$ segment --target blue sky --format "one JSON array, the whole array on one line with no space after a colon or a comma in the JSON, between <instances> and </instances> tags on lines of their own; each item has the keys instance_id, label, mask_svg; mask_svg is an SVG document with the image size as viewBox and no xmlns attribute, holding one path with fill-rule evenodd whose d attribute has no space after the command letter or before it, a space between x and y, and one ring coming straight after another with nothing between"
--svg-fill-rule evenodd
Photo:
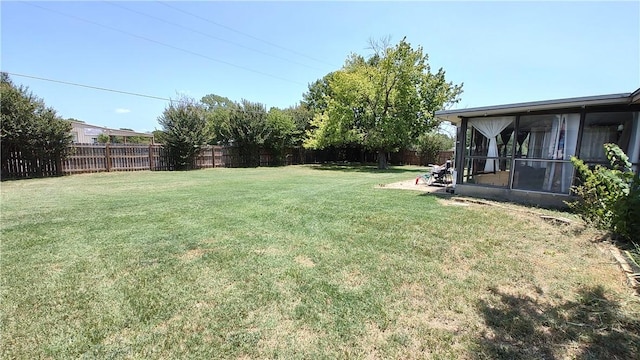
<instances>
[{"instance_id":1,"label":"blue sky","mask_svg":"<svg viewBox=\"0 0 640 360\"><path fill-rule=\"evenodd\" d=\"M176 98L182 94L198 99L212 92L238 101L242 98L282 108L298 103L310 83L341 66L351 52L368 55L368 40L389 36L395 44L405 36L414 47L422 46L429 55L432 69L444 68L450 81L464 84L463 100L455 107L462 108L550 99L631 92L640 86L640 2L222 2L155 2L98 1L29 3L1 1L1 71L166 98ZM73 117L96 125L147 131L159 128L157 120L168 101L95 90L12 75L13 82L26 86L65 118Z\"/></svg>"}]
</instances>

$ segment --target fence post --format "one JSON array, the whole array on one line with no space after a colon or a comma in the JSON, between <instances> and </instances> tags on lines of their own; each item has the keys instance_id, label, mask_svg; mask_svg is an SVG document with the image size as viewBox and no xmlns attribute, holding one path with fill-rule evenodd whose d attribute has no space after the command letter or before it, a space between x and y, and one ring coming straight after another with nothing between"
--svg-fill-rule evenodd
<instances>
[{"instance_id":1,"label":"fence post","mask_svg":"<svg viewBox=\"0 0 640 360\"><path fill-rule=\"evenodd\" d=\"M105 159L106 171L109 172L110 172L111 167L111 163L110 148L109 143L106 143L105 148Z\"/></svg>"},{"instance_id":2,"label":"fence post","mask_svg":"<svg viewBox=\"0 0 640 360\"><path fill-rule=\"evenodd\" d=\"M149 170L152 171L154 170L153 157L153 145L151 144L149 144Z\"/></svg>"},{"instance_id":3,"label":"fence post","mask_svg":"<svg viewBox=\"0 0 640 360\"><path fill-rule=\"evenodd\" d=\"M60 176L63 175L63 171L62 166L63 163L62 158L62 153L61 155L60 153L55 155L55 174L56 176Z\"/></svg>"}]
</instances>

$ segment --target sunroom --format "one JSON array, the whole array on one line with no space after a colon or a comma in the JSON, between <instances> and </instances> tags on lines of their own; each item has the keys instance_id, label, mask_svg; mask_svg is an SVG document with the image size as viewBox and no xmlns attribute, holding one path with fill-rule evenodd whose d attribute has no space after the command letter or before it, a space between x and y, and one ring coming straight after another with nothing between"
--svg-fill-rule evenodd
<instances>
[{"instance_id":1,"label":"sunroom","mask_svg":"<svg viewBox=\"0 0 640 360\"><path fill-rule=\"evenodd\" d=\"M530 203L542 206L565 207L564 201L569 200L575 172L570 160L571 156L577 156L589 164L608 164L602 144L616 142L629 157L637 172L640 153L640 88L632 93L554 100L435 112L438 118L453 123L457 128L455 164L455 194Z\"/></svg>"}]
</instances>

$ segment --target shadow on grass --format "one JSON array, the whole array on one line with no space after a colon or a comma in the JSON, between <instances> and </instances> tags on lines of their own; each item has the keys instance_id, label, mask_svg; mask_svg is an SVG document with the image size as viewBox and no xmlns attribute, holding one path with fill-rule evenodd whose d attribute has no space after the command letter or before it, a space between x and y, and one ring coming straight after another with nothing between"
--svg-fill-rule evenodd
<instances>
[{"instance_id":1,"label":"shadow on grass","mask_svg":"<svg viewBox=\"0 0 640 360\"><path fill-rule=\"evenodd\" d=\"M567 301L556 306L540 303L536 299L526 296L514 296L491 289L493 293L499 297L499 303L480 300L477 306L490 331L482 335L478 342L476 358L481 359L554 359L563 358L586 359L638 359L640 355L640 319L630 317L622 313L618 303L607 298L602 287L593 287L580 290L576 301Z\"/></svg>"},{"instance_id":2,"label":"shadow on grass","mask_svg":"<svg viewBox=\"0 0 640 360\"><path fill-rule=\"evenodd\" d=\"M326 163L328 164L311 165L310 168L316 170L349 172L372 173L382 174L387 173L400 174L404 173L411 174L417 174L426 172L425 168L415 168L411 169L391 166L387 169L378 169L377 165L354 163Z\"/></svg>"},{"instance_id":3,"label":"shadow on grass","mask_svg":"<svg viewBox=\"0 0 640 360\"><path fill-rule=\"evenodd\" d=\"M451 193L447 192L447 186L445 185L437 184L429 185L430 191L426 191L418 195L418 196L425 197L434 197L442 199L451 199L457 196ZM467 204L462 205L466 207Z\"/></svg>"}]
</instances>

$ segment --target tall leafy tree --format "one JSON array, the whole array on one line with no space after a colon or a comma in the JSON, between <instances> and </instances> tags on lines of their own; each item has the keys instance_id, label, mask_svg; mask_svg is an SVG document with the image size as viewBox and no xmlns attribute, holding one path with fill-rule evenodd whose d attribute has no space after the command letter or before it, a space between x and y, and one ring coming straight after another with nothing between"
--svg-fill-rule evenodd
<instances>
[{"instance_id":1,"label":"tall leafy tree","mask_svg":"<svg viewBox=\"0 0 640 360\"><path fill-rule=\"evenodd\" d=\"M257 166L259 162L259 153L261 148L268 148L279 163L283 163L285 150L290 147L294 147L302 145L305 133L309 128L313 113L304 102L285 109L273 107L267 112L264 104L249 101L244 99L237 103L226 97L214 94L210 94L203 97L201 101L207 112L208 129L211 135L210 143L223 143L234 146L242 158L242 162L248 166Z\"/></svg>"},{"instance_id":2,"label":"tall leafy tree","mask_svg":"<svg viewBox=\"0 0 640 360\"><path fill-rule=\"evenodd\" d=\"M428 63L428 56L421 47L415 49L404 39L394 46L390 46L386 43L372 43L373 55L366 59L358 55L352 55L346 62L344 67L324 78L322 82L313 84L304 99L318 99L316 92L323 92L322 101L317 101L316 109L322 110L314 115L311 131L307 131L306 148L322 148L333 145L359 144L378 153L378 168L387 168L386 154L415 142L418 136L436 127L438 123L434 115L435 111L457 102L462 91L462 85L455 85L445 80L445 73L442 68L433 74ZM326 107L322 109L324 100Z\"/></svg>"},{"instance_id":3,"label":"tall leafy tree","mask_svg":"<svg viewBox=\"0 0 640 360\"><path fill-rule=\"evenodd\" d=\"M308 109L315 113L321 113L327 109L327 100L332 94L332 90L330 86L330 81L333 79L334 71L308 85L308 91L303 96L302 105Z\"/></svg>"},{"instance_id":4,"label":"tall leafy tree","mask_svg":"<svg viewBox=\"0 0 640 360\"><path fill-rule=\"evenodd\" d=\"M291 144L296 147L302 145L306 131L310 130L311 122L313 118L314 112L304 103L306 102L302 102L294 106L291 106L283 110L287 114L292 118L295 125L295 129L291 135Z\"/></svg>"},{"instance_id":5,"label":"tall leafy tree","mask_svg":"<svg viewBox=\"0 0 640 360\"><path fill-rule=\"evenodd\" d=\"M157 119L164 133L164 141L175 164L176 169L181 170L193 169L195 158L200 150L201 146L205 144L208 139L206 113L204 107L199 103L188 97L183 97L177 101L173 101L165 109L162 115Z\"/></svg>"},{"instance_id":6,"label":"tall leafy tree","mask_svg":"<svg viewBox=\"0 0 640 360\"><path fill-rule=\"evenodd\" d=\"M456 139L446 134L433 131L419 135L415 147L419 152L424 164L435 164L437 160L438 155L441 151L450 150L454 147Z\"/></svg>"},{"instance_id":7,"label":"tall leafy tree","mask_svg":"<svg viewBox=\"0 0 640 360\"><path fill-rule=\"evenodd\" d=\"M14 85L7 73L0 73L0 106L1 110L0 129L0 138L2 162L4 165L10 152L18 150L36 173L32 175L41 176L47 162L60 160L65 156L72 141L71 130L71 124L58 116L53 108L46 106L42 99L38 98L25 87Z\"/></svg>"},{"instance_id":8,"label":"tall leafy tree","mask_svg":"<svg viewBox=\"0 0 640 360\"><path fill-rule=\"evenodd\" d=\"M214 94L210 94L203 97L201 101L207 113L207 130L210 135L209 143L214 144L221 142L227 142L228 138L231 114L238 108L238 104L228 98Z\"/></svg>"},{"instance_id":9,"label":"tall leafy tree","mask_svg":"<svg viewBox=\"0 0 640 360\"><path fill-rule=\"evenodd\" d=\"M284 158L286 149L291 147L294 145L295 135L297 132L296 124L291 113L274 107L272 107L267 114L266 121L266 125L267 135L265 139L265 147L271 150L272 154L275 158L276 163L280 164L284 163Z\"/></svg>"},{"instance_id":10,"label":"tall leafy tree","mask_svg":"<svg viewBox=\"0 0 640 360\"><path fill-rule=\"evenodd\" d=\"M157 144L162 144L166 143L165 135L166 137L166 135L164 131L162 130L156 129L152 132L154 137L154 142Z\"/></svg>"},{"instance_id":11,"label":"tall leafy tree","mask_svg":"<svg viewBox=\"0 0 640 360\"><path fill-rule=\"evenodd\" d=\"M261 146L263 146L268 136L268 130L266 124L267 112L264 104L242 99L235 109L231 113L228 127L225 138L236 146L246 166L259 166L260 162L259 156Z\"/></svg>"}]
</instances>

